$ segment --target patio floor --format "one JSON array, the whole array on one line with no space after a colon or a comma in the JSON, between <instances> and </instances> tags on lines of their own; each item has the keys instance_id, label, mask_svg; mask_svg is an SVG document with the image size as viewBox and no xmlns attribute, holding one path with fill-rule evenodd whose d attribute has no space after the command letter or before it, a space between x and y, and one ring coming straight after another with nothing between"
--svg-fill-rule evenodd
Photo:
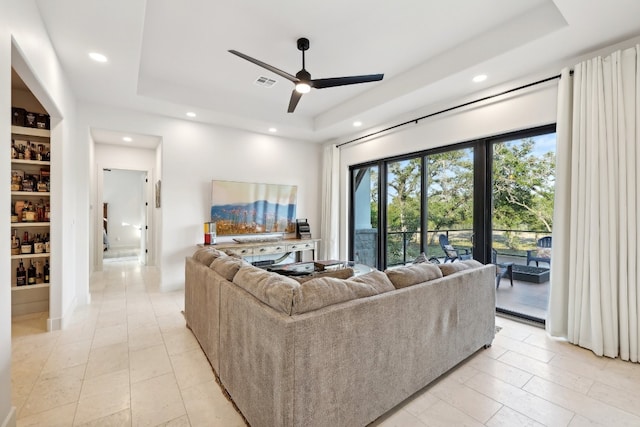
<instances>
[{"instance_id":1,"label":"patio floor","mask_svg":"<svg viewBox=\"0 0 640 427\"><path fill-rule=\"evenodd\" d=\"M496 290L496 304L498 308L504 309L510 312L519 313L539 319L546 320L549 292L549 281L540 284L516 280L513 281L513 287L511 287L508 278L502 278L499 286ZM513 262L516 264L526 265L526 261L519 257L511 257L499 255L498 262ZM541 263L540 267L548 267L547 264Z\"/></svg>"}]
</instances>

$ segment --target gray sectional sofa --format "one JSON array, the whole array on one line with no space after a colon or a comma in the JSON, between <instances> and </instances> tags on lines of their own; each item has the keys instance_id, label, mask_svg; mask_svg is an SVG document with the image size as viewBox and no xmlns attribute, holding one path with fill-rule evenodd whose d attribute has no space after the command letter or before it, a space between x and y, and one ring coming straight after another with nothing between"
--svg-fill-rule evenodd
<instances>
[{"instance_id":1,"label":"gray sectional sofa","mask_svg":"<svg viewBox=\"0 0 640 427\"><path fill-rule=\"evenodd\" d=\"M317 277L302 283L291 278L268 272L212 249L202 249L186 259L185 276L185 319L203 349L221 383L251 426L363 426L373 421L480 349L491 344L495 333L495 266L481 264L473 260L438 266L426 263L381 272L376 271L352 278Z\"/></svg>"}]
</instances>

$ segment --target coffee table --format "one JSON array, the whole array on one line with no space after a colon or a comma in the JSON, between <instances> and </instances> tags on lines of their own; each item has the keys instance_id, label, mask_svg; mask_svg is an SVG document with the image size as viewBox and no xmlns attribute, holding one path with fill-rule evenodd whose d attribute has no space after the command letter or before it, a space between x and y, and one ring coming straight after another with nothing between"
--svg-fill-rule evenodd
<instances>
[{"instance_id":1,"label":"coffee table","mask_svg":"<svg viewBox=\"0 0 640 427\"><path fill-rule=\"evenodd\" d=\"M514 264L513 267L513 278L516 280L524 281L538 284L548 282L550 278L550 269L541 267L529 266Z\"/></svg>"}]
</instances>

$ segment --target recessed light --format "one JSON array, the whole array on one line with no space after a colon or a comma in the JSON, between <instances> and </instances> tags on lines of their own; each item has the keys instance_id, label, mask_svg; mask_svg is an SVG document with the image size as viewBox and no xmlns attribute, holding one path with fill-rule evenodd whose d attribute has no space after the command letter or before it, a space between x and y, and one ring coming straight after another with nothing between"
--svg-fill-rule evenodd
<instances>
[{"instance_id":1,"label":"recessed light","mask_svg":"<svg viewBox=\"0 0 640 427\"><path fill-rule=\"evenodd\" d=\"M132 142L132 138L127 136L126 136L122 138L123 141L128 142Z\"/></svg>"},{"instance_id":2,"label":"recessed light","mask_svg":"<svg viewBox=\"0 0 640 427\"><path fill-rule=\"evenodd\" d=\"M362 126L362 122L360 121L355 121L354 123L353 121L353 125L354 127L358 127Z\"/></svg>"},{"instance_id":3,"label":"recessed light","mask_svg":"<svg viewBox=\"0 0 640 427\"><path fill-rule=\"evenodd\" d=\"M473 77L472 81L476 83L482 82L486 80L487 79L487 75L485 74L481 74L479 75L475 75L477 76Z\"/></svg>"},{"instance_id":4,"label":"recessed light","mask_svg":"<svg viewBox=\"0 0 640 427\"><path fill-rule=\"evenodd\" d=\"M269 131L269 132L273 133L277 132L277 129L273 127L272 127L268 129Z\"/></svg>"},{"instance_id":5,"label":"recessed light","mask_svg":"<svg viewBox=\"0 0 640 427\"><path fill-rule=\"evenodd\" d=\"M194 112L187 112L186 114L187 116L192 118L196 117L196 113Z\"/></svg>"},{"instance_id":6,"label":"recessed light","mask_svg":"<svg viewBox=\"0 0 640 427\"><path fill-rule=\"evenodd\" d=\"M90 54L89 52L89 57L94 60L94 61L103 63L108 61L107 57L105 55L95 52L91 52Z\"/></svg>"}]
</instances>

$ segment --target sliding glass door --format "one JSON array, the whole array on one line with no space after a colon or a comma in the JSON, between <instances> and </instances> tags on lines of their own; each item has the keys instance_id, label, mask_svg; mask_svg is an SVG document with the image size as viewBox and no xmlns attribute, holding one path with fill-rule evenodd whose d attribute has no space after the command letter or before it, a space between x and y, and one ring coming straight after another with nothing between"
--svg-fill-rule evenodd
<instances>
[{"instance_id":1,"label":"sliding glass door","mask_svg":"<svg viewBox=\"0 0 640 427\"><path fill-rule=\"evenodd\" d=\"M497 141L492 144L492 244L493 262L511 269L512 274L505 274L500 279L497 291L497 308L502 311L540 321L544 321L548 303L552 242L554 188L555 182L555 156L556 138L555 131L536 135ZM515 280L512 288L511 278Z\"/></svg>"},{"instance_id":2,"label":"sliding glass door","mask_svg":"<svg viewBox=\"0 0 640 427\"><path fill-rule=\"evenodd\" d=\"M461 253L471 253L473 245L473 227L474 155L473 148L464 148L431 154L425 156L427 185L426 208L428 228L427 235L429 257L435 257L441 262L445 262L445 253L440 244L440 235L446 238L449 244Z\"/></svg>"},{"instance_id":3,"label":"sliding glass door","mask_svg":"<svg viewBox=\"0 0 640 427\"><path fill-rule=\"evenodd\" d=\"M379 224L378 206L379 198L379 166L373 165L351 170L352 206L351 216L353 224L351 258L357 263L364 264L375 268L379 266Z\"/></svg>"},{"instance_id":4,"label":"sliding glass door","mask_svg":"<svg viewBox=\"0 0 640 427\"><path fill-rule=\"evenodd\" d=\"M451 262L442 246L444 242L460 253L484 263L500 264L503 274L497 282L498 310L543 322L546 315L552 246L551 242L555 177L555 126L552 125L506 135L458 144L451 147L428 150L408 156L385 159L351 168L351 256L356 262L383 269L410 263L423 251L434 262Z\"/></svg>"},{"instance_id":5,"label":"sliding glass door","mask_svg":"<svg viewBox=\"0 0 640 427\"><path fill-rule=\"evenodd\" d=\"M387 198L386 209L386 256L387 266L402 265L414 260L421 253L421 173L422 165L420 157L410 159L391 162L387 164L386 187Z\"/></svg>"}]
</instances>

